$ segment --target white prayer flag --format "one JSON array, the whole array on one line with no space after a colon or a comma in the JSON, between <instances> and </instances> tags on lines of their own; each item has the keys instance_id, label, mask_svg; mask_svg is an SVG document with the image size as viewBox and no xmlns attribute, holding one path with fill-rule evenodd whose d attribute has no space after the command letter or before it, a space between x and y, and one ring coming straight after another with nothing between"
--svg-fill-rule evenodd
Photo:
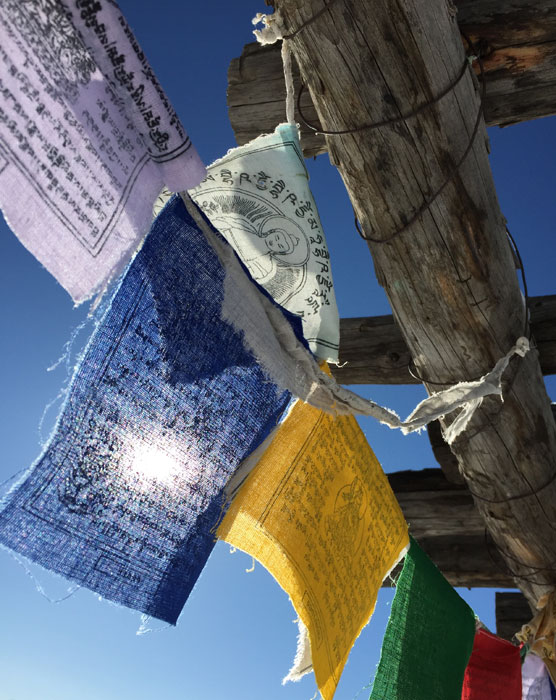
<instances>
[{"instance_id":1,"label":"white prayer flag","mask_svg":"<svg viewBox=\"0 0 556 700\"><path fill-rule=\"evenodd\" d=\"M522 700L551 700L551 694L549 674L544 663L540 657L533 653L529 653L525 658L522 667Z\"/></svg>"},{"instance_id":2,"label":"white prayer flag","mask_svg":"<svg viewBox=\"0 0 556 700\"><path fill-rule=\"evenodd\" d=\"M305 337L312 351L320 358L337 363L339 343L339 321L328 250L317 208L308 184L308 177L295 125L283 124L278 126L273 134L261 136L248 144L230 151L208 168L205 180L189 193L212 223L233 247L255 280L283 307L302 318Z\"/></svg>"}]
</instances>

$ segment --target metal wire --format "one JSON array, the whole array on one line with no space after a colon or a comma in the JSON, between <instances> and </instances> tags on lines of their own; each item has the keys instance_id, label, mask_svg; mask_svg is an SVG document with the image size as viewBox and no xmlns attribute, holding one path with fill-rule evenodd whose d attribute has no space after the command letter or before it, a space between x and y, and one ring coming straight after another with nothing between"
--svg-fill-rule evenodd
<instances>
[{"instance_id":1,"label":"metal wire","mask_svg":"<svg viewBox=\"0 0 556 700\"><path fill-rule=\"evenodd\" d=\"M288 40L292 39L304 29L311 24L321 16L327 11L329 10L332 5L337 1L335 0L330 0L322 9L317 12L310 18L294 31L289 33L282 36L282 38Z\"/></svg>"},{"instance_id":2,"label":"metal wire","mask_svg":"<svg viewBox=\"0 0 556 700\"><path fill-rule=\"evenodd\" d=\"M556 569L551 566L547 567L538 567L532 566L521 561L517 558L504 551L494 542L494 545L501 558L507 573L513 578L537 585L550 585L550 582L531 578L541 572L556 573ZM507 557L524 567L536 570L530 575L516 573L508 564L504 557ZM488 539L488 531L485 526L484 533L484 538L486 550L493 563L498 566L499 562L493 557L491 548ZM551 563L556 565L556 562Z\"/></svg>"},{"instance_id":3,"label":"metal wire","mask_svg":"<svg viewBox=\"0 0 556 700\"><path fill-rule=\"evenodd\" d=\"M307 120L302 111L301 106L301 98L306 85L302 82L298 93L297 104L300 119L306 127L318 134L325 135L346 135L356 133L367 130L372 130L386 126L394 125L407 120L425 111L453 91L463 78L469 65L469 58L466 58L459 73L455 79L437 95L432 99L420 105L413 110L403 115L349 129L338 130L334 131L330 130L325 130Z\"/></svg>"}]
</instances>

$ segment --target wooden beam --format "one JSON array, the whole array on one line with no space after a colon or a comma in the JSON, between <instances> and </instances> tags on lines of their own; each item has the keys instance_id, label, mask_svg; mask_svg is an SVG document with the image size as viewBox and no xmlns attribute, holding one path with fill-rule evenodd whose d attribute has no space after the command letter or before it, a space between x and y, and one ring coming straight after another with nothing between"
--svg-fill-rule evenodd
<instances>
[{"instance_id":1,"label":"wooden beam","mask_svg":"<svg viewBox=\"0 0 556 700\"><path fill-rule=\"evenodd\" d=\"M466 486L449 483L438 468L415 471L399 471L387 475L410 528L410 532L452 585L468 587L492 587L511 588L515 585L494 545L487 546L485 539L485 525ZM385 581L385 585L389 585L390 581Z\"/></svg>"},{"instance_id":2,"label":"wooden beam","mask_svg":"<svg viewBox=\"0 0 556 700\"><path fill-rule=\"evenodd\" d=\"M325 130L352 129L346 137L327 137L330 157L339 170L365 234L383 242L368 241L378 279L383 286L420 375L432 379L432 389L483 376L523 333L525 316L513 256L506 237L504 217L500 211L488 161L486 133L478 118L480 94L470 71L443 100L433 101L457 75L465 58L452 5L444 0L384 0L335 2L313 22L309 21L323 8L323 0L280 0L278 7L286 32L297 32L290 44ZM451 445L484 521L523 593L533 602L556 585L554 524L556 520L556 431L536 352L512 361L505 377L504 403L495 397L484 400L465 432ZM377 130L359 129L362 125L393 119L417 106L435 102L410 119Z\"/></svg>"},{"instance_id":3,"label":"wooden beam","mask_svg":"<svg viewBox=\"0 0 556 700\"><path fill-rule=\"evenodd\" d=\"M511 642L515 634L520 630L522 626L530 621L534 614L526 598L520 593L496 592L495 597L496 621L496 631L497 635Z\"/></svg>"},{"instance_id":4,"label":"wooden beam","mask_svg":"<svg viewBox=\"0 0 556 700\"><path fill-rule=\"evenodd\" d=\"M474 41L482 40L487 52L485 63L487 85L486 120L488 125L506 125L556 113L556 0L456 0L457 18L461 30ZM279 45L263 46L248 43L239 59L233 59L228 72L228 103L230 119L237 141L241 145L261 134L270 132L285 119L285 90ZM326 151L325 137L317 136L302 125L302 147L307 158ZM302 98L302 110L310 121L319 121L308 91ZM300 85L298 68L294 65L296 95Z\"/></svg>"},{"instance_id":5,"label":"wooden beam","mask_svg":"<svg viewBox=\"0 0 556 700\"><path fill-rule=\"evenodd\" d=\"M332 372L337 381L344 384L412 384L420 382L409 374L410 353L401 331L391 315L376 317L340 319L340 367L331 366ZM541 369L544 375L556 374L556 295L533 297L529 300L529 307L532 333L538 350Z\"/></svg>"},{"instance_id":6,"label":"wooden beam","mask_svg":"<svg viewBox=\"0 0 556 700\"><path fill-rule=\"evenodd\" d=\"M445 442L439 421L433 421L427 427L427 431L431 446L434 456L447 480L452 483L457 484L464 484L465 480L461 472L457 458L452 451L449 445ZM554 420L556 421L556 403L552 403L551 408Z\"/></svg>"}]
</instances>

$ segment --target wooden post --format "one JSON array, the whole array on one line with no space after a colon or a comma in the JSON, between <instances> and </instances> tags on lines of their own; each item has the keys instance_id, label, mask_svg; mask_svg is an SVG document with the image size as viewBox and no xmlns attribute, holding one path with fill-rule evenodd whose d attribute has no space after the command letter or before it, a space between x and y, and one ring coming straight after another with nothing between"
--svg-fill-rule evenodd
<instances>
[{"instance_id":1,"label":"wooden post","mask_svg":"<svg viewBox=\"0 0 556 700\"><path fill-rule=\"evenodd\" d=\"M450 483L439 468L416 471L399 471L387 475L391 486L409 524L412 535L452 585L468 587L492 587L511 588L515 585L494 545L485 536L486 532L483 518L474 505L472 497L466 486ZM389 585L388 579L384 585Z\"/></svg>"},{"instance_id":2,"label":"wooden post","mask_svg":"<svg viewBox=\"0 0 556 700\"><path fill-rule=\"evenodd\" d=\"M465 480L460 471L458 460L451 450L449 445L445 441L443 437L440 422L436 420L428 424L427 431L430 443L434 456L447 480L452 483L457 484L464 484Z\"/></svg>"},{"instance_id":3,"label":"wooden post","mask_svg":"<svg viewBox=\"0 0 556 700\"><path fill-rule=\"evenodd\" d=\"M481 41L486 53L484 66L488 88L486 104L486 121L488 125L506 125L553 114L556 110L556 0L456 0L457 20L461 32L474 42ZM239 144L245 143L260 134L269 132L285 118L284 100L285 92L279 45L261 47L258 43L245 46L240 58L232 61L229 71L228 103L230 120ZM301 125L302 145L307 158L326 151L327 146L324 137L316 135ZM302 110L311 121L318 118L307 91L302 98ZM293 66L297 92L300 85L297 66Z\"/></svg>"},{"instance_id":4,"label":"wooden post","mask_svg":"<svg viewBox=\"0 0 556 700\"><path fill-rule=\"evenodd\" d=\"M420 376L430 378L434 389L485 375L524 331L524 308L488 162L484 125L473 138L480 100L477 83L471 71L439 102L434 99L454 81L465 60L453 3L442 0L335 0L315 22L310 21L323 6L322 0L281 0L277 5L287 33L297 32L290 43L325 130L352 129L351 135L327 137L329 155L340 171L365 234L383 242L369 242L378 279L385 289ZM504 403L495 398L486 399L467 430L451 445L481 513L521 590L533 602L556 583L556 572L552 569L556 556L556 430L536 353L533 349L525 358L513 360L505 376ZM365 125L398 117L428 102L431 106L414 117L376 130L360 128ZM459 165L472 140L471 150Z\"/></svg>"},{"instance_id":5,"label":"wooden post","mask_svg":"<svg viewBox=\"0 0 556 700\"><path fill-rule=\"evenodd\" d=\"M401 331L391 315L375 317L345 318L340 321L340 366L330 366L336 380L343 384L405 384L420 383L409 373L410 353ZM540 297L533 297L528 300L532 334L538 351L541 368L544 375L556 374L556 295Z\"/></svg>"}]
</instances>

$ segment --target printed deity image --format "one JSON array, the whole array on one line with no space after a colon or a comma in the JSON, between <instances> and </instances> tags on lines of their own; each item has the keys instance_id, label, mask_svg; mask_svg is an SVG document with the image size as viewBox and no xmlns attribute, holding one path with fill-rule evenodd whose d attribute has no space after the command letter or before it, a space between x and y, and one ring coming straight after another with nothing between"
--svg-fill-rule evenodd
<instances>
[{"instance_id":1,"label":"printed deity image","mask_svg":"<svg viewBox=\"0 0 556 700\"><path fill-rule=\"evenodd\" d=\"M361 526L366 508L367 499L365 497L364 489L360 479L356 477L351 483L342 487L336 495L333 514L326 516L326 529L329 536L342 544L342 549L345 555L349 559L358 548L362 535Z\"/></svg>"},{"instance_id":2,"label":"printed deity image","mask_svg":"<svg viewBox=\"0 0 556 700\"><path fill-rule=\"evenodd\" d=\"M284 305L304 287L307 277L307 265L309 258L309 241L304 231L293 220L283 216L276 207L272 213L271 206L262 199L258 202L253 194L239 189L236 194L221 195L219 189L209 190L202 193L209 196L214 195L206 214L210 213L212 222L234 247L256 281L265 287L277 302Z\"/></svg>"},{"instance_id":3,"label":"printed deity image","mask_svg":"<svg viewBox=\"0 0 556 700\"><path fill-rule=\"evenodd\" d=\"M262 136L242 147L233 150L208 168L207 176L199 186L190 191L191 196L213 224L234 248L254 279L282 306L302 318L305 336L313 352L321 358L336 361L338 356L339 323L328 252L316 206L308 185L308 178L295 125L282 124L273 134ZM155 214L161 209L170 194L163 192L155 206Z\"/></svg>"}]
</instances>

